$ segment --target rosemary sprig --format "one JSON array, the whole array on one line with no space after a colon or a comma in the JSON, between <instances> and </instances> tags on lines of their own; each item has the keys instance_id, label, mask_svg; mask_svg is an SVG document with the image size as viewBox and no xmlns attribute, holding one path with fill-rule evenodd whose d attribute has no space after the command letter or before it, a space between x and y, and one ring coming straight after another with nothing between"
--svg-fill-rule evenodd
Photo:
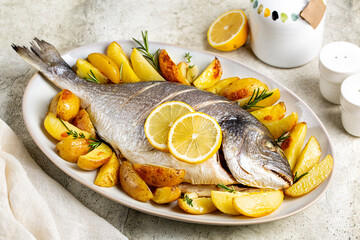
<instances>
[{"instance_id":1,"label":"rosemary sprig","mask_svg":"<svg viewBox=\"0 0 360 240\"><path fill-rule=\"evenodd\" d=\"M296 171L294 178L294 184L300 179L304 176L308 174L308 172L305 173L298 177L297 174L297 173Z\"/></svg>"},{"instance_id":2,"label":"rosemary sprig","mask_svg":"<svg viewBox=\"0 0 360 240\"><path fill-rule=\"evenodd\" d=\"M90 77L85 77L86 80L97 83L101 83L99 81L94 74L92 70L90 70L90 74L88 73L86 74Z\"/></svg>"},{"instance_id":3,"label":"rosemary sprig","mask_svg":"<svg viewBox=\"0 0 360 240\"><path fill-rule=\"evenodd\" d=\"M263 108L263 106L257 106L258 103L263 100L271 96L274 93L267 93L267 90L263 90L260 94L260 88L258 88L254 90L250 99L247 103L242 106L243 109L249 109L255 107Z\"/></svg>"},{"instance_id":4,"label":"rosemary sprig","mask_svg":"<svg viewBox=\"0 0 360 240\"><path fill-rule=\"evenodd\" d=\"M286 132L285 132L277 139L275 139L275 142L278 143L284 142L286 139L290 137L290 135L284 136L288 133Z\"/></svg>"},{"instance_id":5,"label":"rosemary sprig","mask_svg":"<svg viewBox=\"0 0 360 240\"><path fill-rule=\"evenodd\" d=\"M193 203L193 199L190 199L186 193L182 196L182 198L187 204L188 205L192 207L193 207L192 201Z\"/></svg>"},{"instance_id":6,"label":"rosemary sprig","mask_svg":"<svg viewBox=\"0 0 360 240\"><path fill-rule=\"evenodd\" d=\"M159 57L160 49L156 50L154 54L153 54L149 52L148 39L148 32L147 30L141 32L143 40L143 44L139 43L141 42L139 41L134 38L132 38L139 46L137 48L149 62L158 72L159 70L159 63L158 59Z\"/></svg>"},{"instance_id":7,"label":"rosemary sprig","mask_svg":"<svg viewBox=\"0 0 360 240\"><path fill-rule=\"evenodd\" d=\"M226 192L234 193L237 191L233 188L235 187L233 185L232 188L230 188L227 186L223 184L217 184L217 186L222 188L225 189Z\"/></svg>"},{"instance_id":8,"label":"rosemary sprig","mask_svg":"<svg viewBox=\"0 0 360 240\"><path fill-rule=\"evenodd\" d=\"M88 146L90 147L89 152L93 150L99 146L102 142L102 140L94 139L95 138L90 138L89 140L89 144Z\"/></svg>"},{"instance_id":9,"label":"rosemary sprig","mask_svg":"<svg viewBox=\"0 0 360 240\"><path fill-rule=\"evenodd\" d=\"M190 52L186 52L188 53L185 53L185 57L187 62L189 65L189 69L193 68L194 66L195 65L190 65L192 56L191 57Z\"/></svg>"},{"instance_id":10,"label":"rosemary sprig","mask_svg":"<svg viewBox=\"0 0 360 240\"><path fill-rule=\"evenodd\" d=\"M61 118L58 118L63 125L68 131L66 132L68 136L71 136L75 139L80 138L85 138L85 135L82 133L79 134L77 131L72 130L68 128Z\"/></svg>"}]
</instances>

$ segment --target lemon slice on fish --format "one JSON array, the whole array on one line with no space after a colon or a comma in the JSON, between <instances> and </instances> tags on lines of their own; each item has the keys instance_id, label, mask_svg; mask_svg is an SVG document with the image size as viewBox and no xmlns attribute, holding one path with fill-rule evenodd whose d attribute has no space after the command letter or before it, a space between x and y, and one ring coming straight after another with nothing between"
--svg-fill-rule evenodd
<instances>
[{"instance_id":1,"label":"lemon slice on fish","mask_svg":"<svg viewBox=\"0 0 360 240\"><path fill-rule=\"evenodd\" d=\"M193 108L187 104L183 102L177 101L170 101L162 104L157 107L150 113L145 122L144 128L145 134L148 140L152 146L161 151L169 152L168 145L167 146L168 140L168 133L170 128L175 120L187 113L194 112L196 111Z\"/></svg>"},{"instance_id":2,"label":"lemon slice on fish","mask_svg":"<svg viewBox=\"0 0 360 240\"><path fill-rule=\"evenodd\" d=\"M189 163L199 163L205 161L215 154L221 146L222 136L221 128L215 119L206 114L198 112L191 113L188 113L176 120L170 129L168 139L168 147L173 156L181 161Z\"/></svg>"}]
</instances>

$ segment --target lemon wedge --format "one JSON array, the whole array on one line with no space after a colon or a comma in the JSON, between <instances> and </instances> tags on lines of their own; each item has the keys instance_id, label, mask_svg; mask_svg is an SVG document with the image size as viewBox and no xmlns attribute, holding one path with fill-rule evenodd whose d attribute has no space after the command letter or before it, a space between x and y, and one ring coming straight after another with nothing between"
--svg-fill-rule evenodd
<instances>
[{"instance_id":1,"label":"lemon wedge","mask_svg":"<svg viewBox=\"0 0 360 240\"><path fill-rule=\"evenodd\" d=\"M215 119L206 114L198 112L194 112L186 114L175 121L169 130L168 145L171 154L179 160L188 163L199 163L205 161L217 152L221 145L222 137L222 133L221 128Z\"/></svg>"},{"instance_id":2,"label":"lemon wedge","mask_svg":"<svg viewBox=\"0 0 360 240\"><path fill-rule=\"evenodd\" d=\"M183 102L177 101L169 101L171 102L166 102L162 104L157 107L150 113L145 122L144 128L145 134L148 140L152 146L161 151L169 152L167 144L168 138L168 133L170 128L175 120L187 113L194 112L196 111L193 108L187 104Z\"/></svg>"},{"instance_id":3,"label":"lemon wedge","mask_svg":"<svg viewBox=\"0 0 360 240\"><path fill-rule=\"evenodd\" d=\"M248 21L245 13L241 10L236 9L227 12L218 17L211 25L208 30L207 35L208 43L214 48L221 51L231 51L236 49L244 45L247 39L248 35Z\"/></svg>"}]
</instances>

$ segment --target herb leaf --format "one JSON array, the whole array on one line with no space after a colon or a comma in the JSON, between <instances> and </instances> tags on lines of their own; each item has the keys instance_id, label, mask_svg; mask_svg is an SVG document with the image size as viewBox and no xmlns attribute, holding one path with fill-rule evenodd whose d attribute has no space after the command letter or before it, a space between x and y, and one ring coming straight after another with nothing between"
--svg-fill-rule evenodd
<instances>
[{"instance_id":1,"label":"herb leaf","mask_svg":"<svg viewBox=\"0 0 360 240\"><path fill-rule=\"evenodd\" d=\"M86 80L97 83L101 83L99 81L94 74L92 70L89 71L91 72L86 74L90 77L85 77Z\"/></svg>"},{"instance_id":2,"label":"herb leaf","mask_svg":"<svg viewBox=\"0 0 360 240\"><path fill-rule=\"evenodd\" d=\"M277 139L275 139L275 142L278 143L284 142L285 140L291 136L291 135L284 136L288 133L286 132L285 132Z\"/></svg>"},{"instance_id":3,"label":"herb leaf","mask_svg":"<svg viewBox=\"0 0 360 240\"><path fill-rule=\"evenodd\" d=\"M185 202L186 200L187 205L191 206L192 207L193 207L193 203L192 205L193 199L190 199L186 193L185 193L182 198Z\"/></svg>"},{"instance_id":4,"label":"herb leaf","mask_svg":"<svg viewBox=\"0 0 360 240\"><path fill-rule=\"evenodd\" d=\"M189 67L190 69L194 67L194 65L190 65L192 56L191 57L190 52L186 52L188 53L185 53L185 57L187 62L189 65Z\"/></svg>"},{"instance_id":5,"label":"herb leaf","mask_svg":"<svg viewBox=\"0 0 360 240\"><path fill-rule=\"evenodd\" d=\"M232 188L230 188L227 186L223 184L217 184L217 186L222 188L225 189L226 192L234 193L237 191L233 188L235 187L233 185Z\"/></svg>"},{"instance_id":6,"label":"herb leaf","mask_svg":"<svg viewBox=\"0 0 360 240\"><path fill-rule=\"evenodd\" d=\"M298 181L304 176L308 174L308 172L305 173L298 177L297 174L297 173L296 171L294 178L294 184Z\"/></svg>"},{"instance_id":7,"label":"herb leaf","mask_svg":"<svg viewBox=\"0 0 360 240\"><path fill-rule=\"evenodd\" d=\"M58 118L63 125L67 130L67 132L66 132L68 136L72 136L74 139L81 138L85 138L85 135L82 133L79 134L77 131L72 130L68 128L61 118Z\"/></svg>"},{"instance_id":8,"label":"herb leaf","mask_svg":"<svg viewBox=\"0 0 360 240\"><path fill-rule=\"evenodd\" d=\"M90 147L89 152L93 150L99 146L102 142L102 140L94 139L95 138L90 138L89 140L89 144L88 146Z\"/></svg>"},{"instance_id":9,"label":"herb leaf","mask_svg":"<svg viewBox=\"0 0 360 240\"><path fill-rule=\"evenodd\" d=\"M132 38L139 46L137 48L149 62L159 73L159 60L158 62L159 57L160 49L156 50L157 51L153 54L149 52L148 39L148 32L147 30L141 32L143 40L143 44L138 40L134 39L136 38Z\"/></svg>"},{"instance_id":10,"label":"herb leaf","mask_svg":"<svg viewBox=\"0 0 360 240\"><path fill-rule=\"evenodd\" d=\"M263 108L263 106L257 106L258 103L263 100L269 97L274 93L270 92L272 93L267 93L267 90L263 90L260 94L260 88L258 88L254 90L251 97L247 103L242 106L242 108L246 110L255 107Z\"/></svg>"}]
</instances>

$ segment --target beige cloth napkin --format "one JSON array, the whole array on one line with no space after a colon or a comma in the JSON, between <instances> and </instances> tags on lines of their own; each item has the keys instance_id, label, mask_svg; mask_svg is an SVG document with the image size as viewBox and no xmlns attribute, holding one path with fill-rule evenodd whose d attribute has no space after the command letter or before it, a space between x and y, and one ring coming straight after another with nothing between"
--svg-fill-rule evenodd
<instances>
[{"instance_id":1,"label":"beige cloth napkin","mask_svg":"<svg viewBox=\"0 0 360 240\"><path fill-rule=\"evenodd\" d=\"M95 239L128 239L109 223L88 209L83 205L59 184L48 176L37 164L30 156L20 140L8 126L0 118L0 239L19 239L23 240L32 239L42 239L46 240L51 239L84 239L88 240Z\"/></svg>"}]
</instances>

